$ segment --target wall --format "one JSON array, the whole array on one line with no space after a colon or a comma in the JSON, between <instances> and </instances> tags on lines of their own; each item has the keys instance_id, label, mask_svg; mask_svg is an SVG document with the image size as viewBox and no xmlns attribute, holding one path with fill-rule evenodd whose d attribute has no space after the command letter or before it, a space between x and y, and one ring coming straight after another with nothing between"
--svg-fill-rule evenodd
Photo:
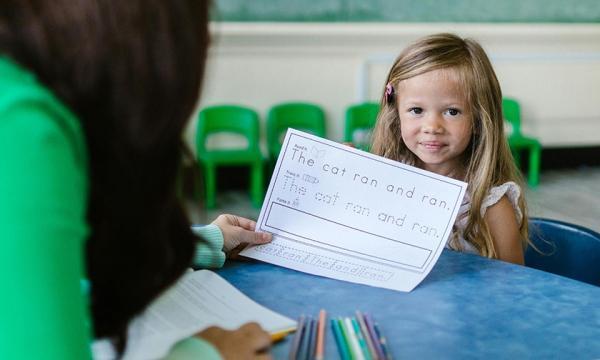
<instances>
[{"instance_id":1,"label":"wall","mask_svg":"<svg viewBox=\"0 0 600 360\"><path fill-rule=\"evenodd\" d=\"M214 0L213 18L223 21L295 22L437 22L600 22L600 3L596 0L578 0L574 1L556 0L504 0L498 1L478 0L311 0Z\"/></svg>"},{"instance_id":2,"label":"wall","mask_svg":"<svg viewBox=\"0 0 600 360\"><path fill-rule=\"evenodd\" d=\"M329 138L340 141L343 133L343 119L345 108L352 103L365 99L378 100L391 61L406 44L422 36L437 32L451 32L478 39L491 57L505 95L517 98L522 104L524 132L539 138L545 147L600 145L600 24L490 24L468 23L461 24L429 23L259 23L255 22L241 23L223 22L212 24L213 42L210 52L201 106L225 103L236 103L253 107L264 118L269 107L279 102L296 100L314 102L324 107L328 118ZM193 123L187 137L193 139Z\"/></svg>"}]
</instances>

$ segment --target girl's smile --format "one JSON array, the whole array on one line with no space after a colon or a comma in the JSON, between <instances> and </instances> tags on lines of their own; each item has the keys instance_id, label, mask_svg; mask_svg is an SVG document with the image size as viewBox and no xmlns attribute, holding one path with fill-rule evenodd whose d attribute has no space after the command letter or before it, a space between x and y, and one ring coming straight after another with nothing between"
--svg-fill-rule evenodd
<instances>
[{"instance_id":1,"label":"girl's smile","mask_svg":"<svg viewBox=\"0 0 600 360\"><path fill-rule=\"evenodd\" d=\"M418 144L422 146L427 150L434 151L439 151L445 144L441 142L437 141L422 141L418 143Z\"/></svg>"}]
</instances>

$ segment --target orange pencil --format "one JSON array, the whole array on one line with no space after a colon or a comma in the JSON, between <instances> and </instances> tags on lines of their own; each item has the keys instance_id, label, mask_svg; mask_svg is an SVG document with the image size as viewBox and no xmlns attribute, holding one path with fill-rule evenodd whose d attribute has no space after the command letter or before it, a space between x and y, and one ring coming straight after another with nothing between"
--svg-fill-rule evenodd
<instances>
[{"instance_id":1,"label":"orange pencil","mask_svg":"<svg viewBox=\"0 0 600 360\"><path fill-rule=\"evenodd\" d=\"M316 360L323 360L324 356L324 343L325 339L326 319L326 311L322 308L319 313L319 321L317 337L317 341L315 357Z\"/></svg>"}]
</instances>

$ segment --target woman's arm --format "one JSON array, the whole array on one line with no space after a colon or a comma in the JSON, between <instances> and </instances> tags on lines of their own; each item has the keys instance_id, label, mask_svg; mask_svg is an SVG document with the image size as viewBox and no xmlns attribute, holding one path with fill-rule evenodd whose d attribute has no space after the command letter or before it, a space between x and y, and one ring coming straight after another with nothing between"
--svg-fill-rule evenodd
<instances>
[{"instance_id":1,"label":"woman's arm","mask_svg":"<svg viewBox=\"0 0 600 360\"><path fill-rule=\"evenodd\" d=\"M508 262L523 265L524 261L523 247L519 230L519 226L515 215L515 211L508 198L504 195L498 202L487 209L484 219L488 226L491 234L498 259Z\"/></svg>"},{"instance_id":2,"label":"woman's arm","mask_svg":"<svg viewBox=\"0 0 600 360\"><path fill-rule=\"evenodd\" d=\"M47 113L45 107L28 104L0 112L0 282L2 289L0 300L1 317L0 326L0 359L90 359L90 330L86 323L88 319L87 304L81 289L81 279L84 272L84 243L87 233L85 218L86 181L84 164L79 163L82 154L77 154L63 127Z\"/></svg>"}]
</instances>

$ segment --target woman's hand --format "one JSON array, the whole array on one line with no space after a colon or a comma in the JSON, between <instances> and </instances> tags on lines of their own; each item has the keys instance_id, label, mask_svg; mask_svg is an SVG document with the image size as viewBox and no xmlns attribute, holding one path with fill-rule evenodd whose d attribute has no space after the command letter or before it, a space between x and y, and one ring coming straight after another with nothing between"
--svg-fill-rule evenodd
<instances>
[{"instance_id":1,"label":"woman's hand","mask_svg":"<svg viewBox=\"0 0 600 360\"><path fill-rule=\"evenodd\" d=\"M220 228L223 234L224 242L223 250L229 258L234 257L244 248L249 245L269 243L272 239L272 235L268 233L260 233L254 232L256 224L254 221L238 216L227 214L223 214L218 217L212 223Z\"/></svg>"},{"instance_id":2,"label":"woman's hand","mask_svg":"<svg viewBox=\"0 0 600 360\"><path fill-rule=\"evenodd\" d=\"M217 349L225 360L234 359L271 359L268 350L271 344L271 340L270 335L266 332L256 323L248 323L243 325L237 330L230 331L217 327L210 327L197 334L196 336L209 342Z\"/></svg>"}]
</instances>

